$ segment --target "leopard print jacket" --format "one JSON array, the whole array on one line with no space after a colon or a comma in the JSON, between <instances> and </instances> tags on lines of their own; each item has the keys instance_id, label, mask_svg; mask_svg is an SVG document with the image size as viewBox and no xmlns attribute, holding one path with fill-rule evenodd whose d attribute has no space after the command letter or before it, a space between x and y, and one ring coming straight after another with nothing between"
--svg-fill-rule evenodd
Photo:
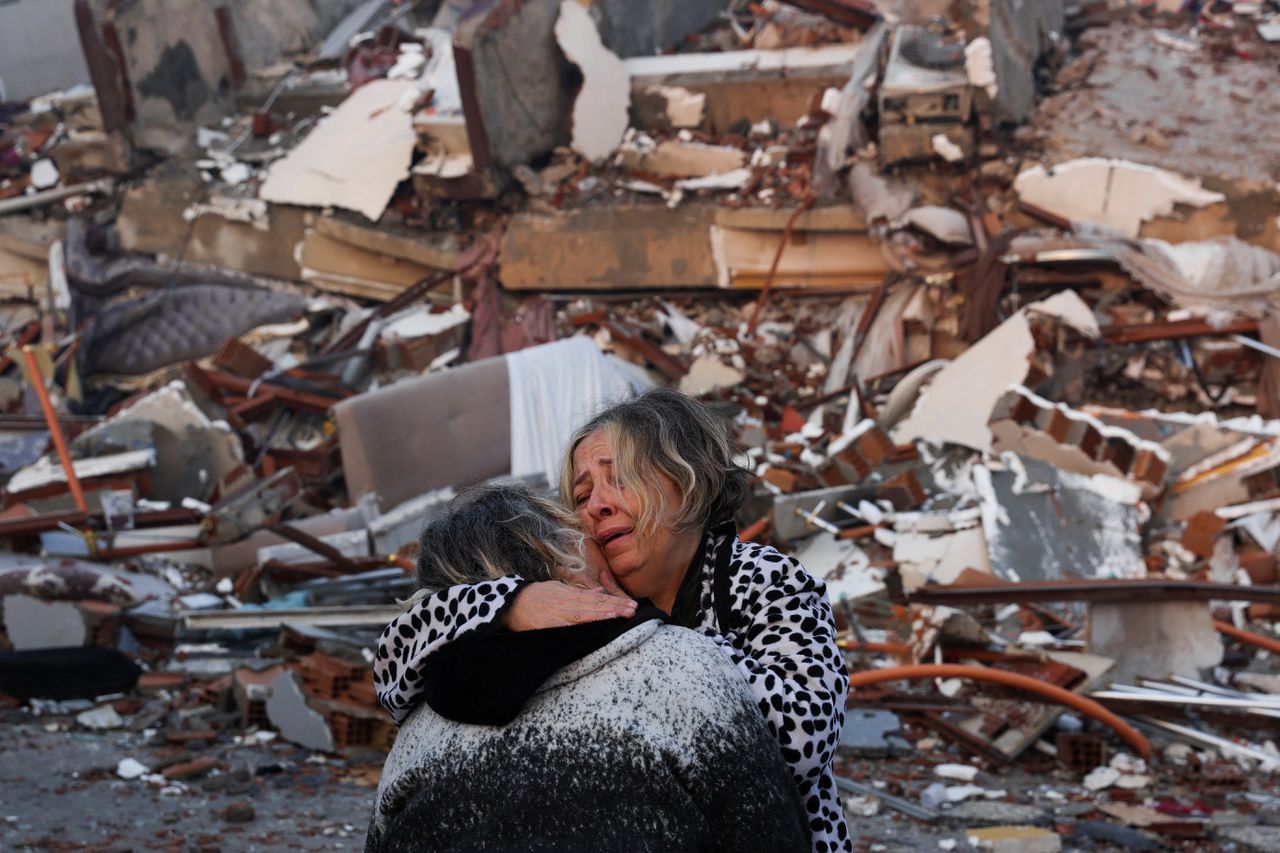
<instances>
[{"instance_id":1,"label":"leopard print jacket","mask_svg":"<svg viewBox=\"0 0 1280 853\"><path fill-rule=\"evenodd\" d=\"M848 679L843 659L835 643L834 619L823 582L809 575L797 561L771 547L741 542L730 532L712 538L702 560L699 622L694 628L714 641L730 658L744 678L791 771L805 805L814 853L834 853L853 850L831 767L843 721ZM516 576L449 588L423 599L387 626L380 639L374 663L375 684L381 702L398 724L405 720L421 699L421 666L426 657L461 634L491 623L510 603L523 581ZM733 625L722 625L717 613L715 588L717 557L727 561L727 585L721 580Z\"/></svg>"}]
</instances>

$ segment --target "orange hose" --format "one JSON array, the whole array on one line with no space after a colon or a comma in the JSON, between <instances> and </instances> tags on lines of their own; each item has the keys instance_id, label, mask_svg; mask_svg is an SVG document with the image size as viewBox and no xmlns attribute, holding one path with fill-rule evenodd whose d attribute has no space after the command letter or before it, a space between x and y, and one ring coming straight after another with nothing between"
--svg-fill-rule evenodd
<instances>
[{"instance_id":1,"label":"orange hose","mask_svg":"<svg viewBox=\"0 0 1280 853\"><path fill-rule=\"evenodd\" d=\"M890 681L941 678L957 678L998 683L1036 694L1077 711L1110 727L1133 747L1143 759L1150 759L1151 745L1143 735L1118 716L1097 702L1046 682L1016 673L983 667L957 664L921 664L855 673L850 676L850 690Z\"/></svg>"},{"instance_id":2,"label":"orange hose","mask_svg":"<svg viewBox=\"0 0 1280 853\"><path fill-rule=\"evenodd\" d=\"M88 507L81 485L74 471L73 463L69 453L65 437L50 398L32 346L26 344L21 351L30 372L32 385L35 391L53 442L68 482L70 492L79 511L87 513Z\"/></svg>"},{"instance_id":3,"label":"orange hose","mask_svg":"<svg viewBox=\"0 0 1280 853\"><path fill-rule=\"evenodd\" d=\"M1221 633L1238 641L1276 653L1280 653L1280 641L1267 636L1242 629L1224 621L1214 620L1214 626Z\"/></svg>"}]
</instances>

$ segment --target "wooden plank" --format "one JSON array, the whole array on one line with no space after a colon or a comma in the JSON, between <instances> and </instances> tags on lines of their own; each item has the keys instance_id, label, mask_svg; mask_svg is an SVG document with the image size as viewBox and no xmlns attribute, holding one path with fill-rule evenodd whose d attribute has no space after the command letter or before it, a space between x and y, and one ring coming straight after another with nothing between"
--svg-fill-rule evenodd
<instances>
[{"instance_id":1,"label":"wooden plank","mask_svg":"<svg viewBox=\"0 0 1280 853\"><path fill-rule=\"evenodd\" d=\"M779 261L773 286L783 288L877 288L891 270L876 240L869 235L852 232L806 232L794 231ZM764 285L782 237L782 232L750 230L713 226L711 230L711 245L717 269L717 280L722 287L758 288Z\"/></svg>"},{"instance_id":2,"label":"wooden plank","mask_svg":"<svg viewBox=\"0 0 1280 853\"><path fill-rule=\"evenodd\" d=\"M385 300L393 298L407 288L439 271L425 265L398 259L339 241L320 233L318 229L310 229L296 248L296 257L303 280L323 289L359 297Z\"/></svg>"},{"instance_id":3,"label":"wooden plank","mask_svg":"<svg viewBox=\"0 0 1280 853\"><path fill-rule=\"evenodd\" d=\"M380 228L364 226L333 216L320 216L314 223L315 230L328 238L392 258L436 269L454 269L458 255L457 238L450 234L425 233L421 235L407 235L394 233Z\"/></svg>"},{"instance_id":4,"label":"wooden plank","mask_svg":"<svg viewBox=\"0 0 1280 853\"><path fill-rule=\"evenodd\" d=\"M706 288L717 283L709 238L709 226L714 222L715 208L704 205L689 205L673 210L657 205L578 210L551 216L524 213L513 216L501 245L501 281L508 290L609 290L663 288Z\"/></svg>"}]
</instances>

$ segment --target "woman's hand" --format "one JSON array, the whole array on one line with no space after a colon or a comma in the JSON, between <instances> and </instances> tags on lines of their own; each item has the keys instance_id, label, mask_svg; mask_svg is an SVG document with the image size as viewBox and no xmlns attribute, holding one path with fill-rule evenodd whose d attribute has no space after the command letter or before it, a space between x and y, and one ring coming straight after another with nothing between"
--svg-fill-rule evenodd
<instances>
[{"instance_id":1,"label":"woman's hand","mask_svg":"<svg viewBox=\"0 0 1280 853\"><path fill-rule=\"evenodd\" d=\"M629 594L620 586L609 567L601 549L594 539L587 538L584 543L583 549L588 577L594 579L592 586L601 588L610 595L620 596L630 598Z\"/></svg>"},{"instance_id":2,"label":"woman's hand","mask_svg":"<svg viewBox=\"0 0 1280 853\"><path fill-rule=\"evenodd\" d=\"M614 618L629 618L635 615L636 601L624 595L610 594L602 586L594 589L585 589L558 581L544 581L526 585L518 591L514 601L502 619L504 627L512 631L521 631L559 627Z\"/></svg>"}]
</instances>

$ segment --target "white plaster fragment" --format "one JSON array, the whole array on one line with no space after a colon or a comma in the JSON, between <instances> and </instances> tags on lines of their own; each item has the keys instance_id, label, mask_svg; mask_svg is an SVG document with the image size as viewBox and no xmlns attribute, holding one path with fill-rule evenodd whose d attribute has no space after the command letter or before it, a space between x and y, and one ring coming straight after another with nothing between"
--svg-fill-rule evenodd
<instances>
[{"instance_id":1,"label":"white plaster fragment","mask_svg":"<svg viewBox=\"0 0 1280 853\"><path fill-rule=\"evenodd\" d=\"M60 178L59 172L53 161L46 159L36 161L31 167L30 176L31 185L37 189L47 189L58 185Z\"/></svg>"},{"instance_id":2,"label":"white plaster fragment","mask_svg":"<svg viewBox=\"0 0 1280 853\"><path fill-rule=\"evenodd\" d=\"M555 29L557 42L567 58L581 69L583 82L574 104L572 115L572 147L589 160L598 162L608 157L617 149L629 124L630 92L630 75L620 59L603 44L597 28L586 7L575 0L563 0Z\"/></svg>"},{"instance_id":3,"label":"white plaster fragment","mask_svg":"<svg viewBox=\"0 0 1280 853\"><path fill-rule=\"evenodd\" d=\"M316 207L332 206L357 211L373 222L380 218L400 182L409 176L411 160L417 140L411 114L400 106L402 96L419 92L414 81L375 80L358 88L285 157L272 164L259 191L260 198L270 202Z\"/></svg>"},{"instance_id":4,"label":"white plaster fragment","mask_svg":"<svg viewBox=\"0 0 1280 853\"><path fill-rule=\"evenodd\" d=\"M940 133L934 135L931 139L931 143L934 150L941 157L949 162L958 162L964 160L964 153L962 148L947 137L945 134Z\"/></svg>"},{"instance_id":5,"label":"white plaster fragment","mask_svg":"<svg viewBox=\"0 0 1280 853\"><path fill-rule=\"evenodd\" d=\"M901 224L913 226L931 235L942 242L954 245L973 245L973 238L968 220L963 213L947 207L926 205L908 210L901 219Z\"/></svg>"},{"instance_id":6,"label":"white plaster fragment","mask_svg":"<svg viewBox=\"0 0 1280 853\"><path fill-rule=\"evenodd\" d=\"M977 37L965 47L965 68L971 86L984 90L989 97L994 98L998 92L997 78L993 62L993 50L990 40L985 37Z\"/></svg>"},{"instance_id":7,"label":"white plaster fragment","mask_svg":"<svg viewBox=\"0 0 1280 853\"><path fill-rule=\"evenodd\" d=\"M744 374L724 364L716 358L704 357L695 360L687 373L680 381L680 389L682 393L695 396L722 388L736 386L744 380Z\"/></svg>"},{"instance_id":8,"label":"white plaster fragment","mask_svg":"<svg viewBox=\"0 0 1280 853\"><path fill-rule=\"evenodd\" d=\"M991 450L992 437L988 422L995 404L1010 387L1021 384L1025 380L1034 346L1027 314L1034 313L1052 316L1086 333L1096 333L1097 325L1088 306L1072 291L1064 291L1047 300L1031 304L1010 318L940 370L932 382L920 394L911 413L894 428L892 433L895 443L902 444L919 439L957 444L983 451Z\"/></svg>"},{"instance_id":9,"label":"white plaster fragment","mask_svg":"<svg viewBox=\"0 0 1280 853\"><path fill-rule=\"evenodd\" d=\"M132 758L124 758L119 761L117 767L117 774L121 779L131 780L139 778L145 774L149 773L149 768Z\"/></svg>"},{"instance_id":10,"label":"white plaster fragment","mask_svg":"<svg viewBox=\"0 0 1280 853\"><path fill-rule=\"evenodd\" d=\"M1203 207L1226 199L1221 193L1205 190L1199 181L1158 168L1128 161L1102 158L1082 158L1057 165L1049 169L1039 165L1024 170L1015 178L1014 187L1021 200L1075 222L1105 226L1128 238L1137 238L1143 223L1151 218L1172 214L1177 204Z\"/></svg>"},{"instance_id":11,"label":"white plaster fragment","mask_svg":"<svg viewBox=\"0 0 1280 853\"><path fill-rule=\"evenodd\" d=\"M646 93L658 95L665 99L667 120L673 128L696 128L702 124L705 111L706 93L696 93L679 86L651 86L646 89Z\"/></svg>"}]
</instances>

